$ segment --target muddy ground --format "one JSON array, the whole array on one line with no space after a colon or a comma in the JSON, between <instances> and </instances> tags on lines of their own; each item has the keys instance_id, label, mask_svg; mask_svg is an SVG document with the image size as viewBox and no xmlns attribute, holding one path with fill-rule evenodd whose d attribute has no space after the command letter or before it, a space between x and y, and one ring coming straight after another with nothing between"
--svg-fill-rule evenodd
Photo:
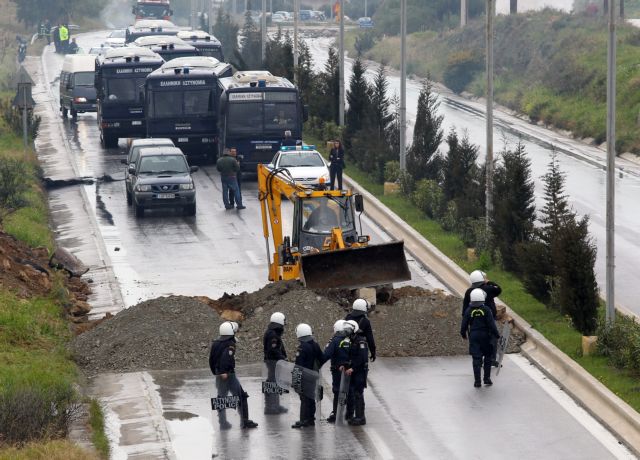
<instances>
[{"instance_id":1,"label":"muddy ground","mask_svg":"<svg viewBox=\"0 0 640 460\"><path fill-rule=\"evenodd\" d=\"M303 322L310 324L318 342L323 348L331 336L333 323L347 314L353 296L347 291L310 291L295 282L272 283L256 292L234 295L225 295L219 299L198 298L174 296L155 299L133 306L77 337L72 344L72 350L77 362L90 374L102 372L120 372L147 369L183 369L207 367L210 343L216 338L219 324L223 319L239 321L241 327L237 335L237 363L247 363L262 361L262 338L271 314L276 311L284 313L287 319L284 338L286 348L290 356L294 356L297 343L294 332L296 324ZM461 299L438 291L433 292L419 288L405 287L395 291L387 303L380 304L369 314L375 335L379 356L440 356L466 354L468 344L459 336Z\"/></svg>"}]
</instances>

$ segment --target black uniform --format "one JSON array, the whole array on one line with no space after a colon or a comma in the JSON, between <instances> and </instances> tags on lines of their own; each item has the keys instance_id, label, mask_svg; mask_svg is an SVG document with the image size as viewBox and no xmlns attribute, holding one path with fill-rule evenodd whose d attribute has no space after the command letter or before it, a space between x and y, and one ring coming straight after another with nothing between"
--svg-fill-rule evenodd
<instances>
[{"instance_id":1,"label":"black uniform","mask_svg":"<svg viewBox=\"0 0 640 460\"><path fill-rule=\"evenodd\" d=\"M472 357L473 369L476 387L480 386L481 367L484 367L484 384L491 384L490 375L492 362L494 354L494 339L499 337L499 333L489 307L479 302L470 303L470 307L466 310L462 321L460 333L464 339L469 339L469 353Z\"/></svg>"},{"instance_id":2,"label":"black uniform","mask_svg":"<svg viewBox=\"0 0 640 460\"><path fill-rule=\"evenodd\" d=\"M354 335L351 341L350 354L350 367L352 370L347 408L347 415L349 418L355 409L355 417L348 422L351 424L358 425L362 425L366 423L365 413L364 390L367 386L369 352L368 341L366 337L363 333L359 332Z\"/></svg>"},{"instance_id":3,"label":"black uniform","mask_svg":"<svg viewBox=\"0 0 640 460\"><path fill-rule=\"evenodd\" d=\"M221 336L212 343L209 359L209 363L211 371L216 377L216 385L218 392L218 397L226 397L229 392L231 395L240 397L240 407L242 427L253 427L257 425L249 419L247 401L248 395L243 389L235 373L235 347L236 341L234 336ZM230 426L226 419L226 410L218 411L219 422L222 428L227 428ZM227 374L226 380L220 375Z\"/></svg>"},{"instance_id":4,"label":"black uniform","mask_svg":"<svg viewBox=\"0 0 640 460\"><path fill-rule=\"evenodd\" d=\"M326 345L323 354L323 362L330 361L330 368L332 376L333 409L328 421L332 422L335 421L335 416L337 409L342 373L340 370L340 366L348 367L350 356L350 348L351 344L350 339L344 332L337 332Z\"/></svg>"},{"instance_id":5,"label":"black uniform","mask_svg":"<svg viewBox=\"0 0 640 460\"><path fill-rule=\"evenodd\" d=\"M470 294L474 289L479 288L483 290L486 294L485 303L491 310L494 320L497 318L497 310L495 302L495 298L499 296L502 292L501 288L497 283L490 281L475 283L465 292L465 295L463 301L462 314L463 316L470 303ZM493 365L497 365L496 359L497 347L497 340L492 336L492 344L494 348L494 352L492 358Z\"/></svg>"},{"instance_id":6,"label":"black uniform","mask_svg":"<svg viewBox=\"0 0 640 460\"><path fill-rule=\"evenodd\" d=\"M343 170L345 167L345 163L344 159L345 155L342 147L338 148L332 148L329 155L330 168L330 189L334 191L334 185L337 178L338 184L338 190L342 190L342 180Z\"/></svg>"},{"instance_id":7,"label":"black uniform","mask_svg":"<svg viewBox=\"0 0 640 460\"><path fill-rule=\"evenodd\" d=\"M317 371L323 363L323 353L319 346L312 336L299 338L299 344L296 355L295 364L301 367ZM316 406L315 399L300 394L301 405L300 410L300 420L292 427L299 428L305 426L310 426L314 425Z\"/></svg>"},{"instance_id":8,"label":"black uniform","mask_svg":"<svg viewBox=\"0 0 640 460\"><path fill-rule=\"evenodd\" d=\"M263 338L264 360L268 370L267 382L276 382L275 376L276 364L277 360L287 360L287 355L282 338L284 327L277 323L271 322L268 326ZM265 414L277 414L286 412L286 408L280 406L279 398L279 394L265 394Z\"/></svg>"},{"instance_id":9,"label":"black uniform","mask_svg":"<svg viewBox=\"0 0 640 460\"><path fill-rule=\"evenodd\" d=\"M283 140L281 145L284 146L296 146L297 144L296 140L291 137L285 137Z\"/></svg>"},{"instance_id":10,"label":"black uniform","mask_svg":"<svg viewBox=\"0 0 640 460\"><path fill-rule=\"evenodd\" d=\"M376 356L376 346L374 338L370 321L367 316L366 312L358 310L353 310L346 316L345 320L355 320L358 324L359 329L359 333L365 336L371 356L371 360L375 362Z\"/></svg>"}]
</instances>

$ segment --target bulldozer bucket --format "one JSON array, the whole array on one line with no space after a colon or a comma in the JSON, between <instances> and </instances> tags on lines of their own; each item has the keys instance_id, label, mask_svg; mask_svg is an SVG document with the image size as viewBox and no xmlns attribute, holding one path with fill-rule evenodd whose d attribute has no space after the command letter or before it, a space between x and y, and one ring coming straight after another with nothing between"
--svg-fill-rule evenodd
<instances>
[{"instance_id":1,"label":"bulldozer bucket","mask_svg":"<svg viewBox=\"0 0 640 460\"><path fill-rule=\"evenodd\" d=\"M363 287L369 287L396 282L410 280L411 276L405 255L403 241L395 241L393 242L356 248L349 248L303 255L301 259L301 277L306 287L313 289L336 288L353 289Z\"/></svg>"}]
</instances>

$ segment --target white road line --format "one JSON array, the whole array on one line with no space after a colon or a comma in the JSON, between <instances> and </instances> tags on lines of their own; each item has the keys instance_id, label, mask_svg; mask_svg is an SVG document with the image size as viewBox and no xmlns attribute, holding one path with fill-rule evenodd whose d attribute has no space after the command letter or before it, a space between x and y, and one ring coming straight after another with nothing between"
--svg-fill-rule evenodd
<instances>
[{"instance_id":1,"label":"white road line","mask_svg":"<svg viewBox=\"0 0 640 460\"><path fill-rule=\"evenodd\" d=\"M623 445L601 424L589 414L586 410L581 407L565 392L533 365L531 362L521 355L510 354L506 357L514 363L544 390L551 398L571 415L576 420L615 457L619 459L635 459L636 457Z\"/></svg>"}]
</instances>

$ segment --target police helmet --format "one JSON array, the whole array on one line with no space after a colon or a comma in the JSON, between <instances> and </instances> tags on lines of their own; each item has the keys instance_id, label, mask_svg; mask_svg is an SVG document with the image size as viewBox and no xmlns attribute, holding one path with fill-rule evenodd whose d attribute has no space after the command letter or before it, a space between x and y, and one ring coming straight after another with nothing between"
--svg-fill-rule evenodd
<instances>
[{"instance_id":1,"label":"police helmet","mask_svg":"<svg viewBox=\"0 0 640 460\"><path fill-rule=\"evenodd\" d=\"M233 321L228 321L231 323L234 333L236 333L239 329L239 324L237 322Z\"/></svg>"},{"instance_id":2,"label":"police helmet","mask_svg":"<svg viewBox=\"0 0 640 460\"><path fill-rule=\"evenodd\" d=\"M308 324L304 323L300 323L296 328L296 338L300 338L313 335L312 334L312 330L310 326Z\"/></svg>"},{"instance_id":3,"label":"police helmet","mask_svg":"<svg viewBox=\"0 0 640 460\"><path fill-rule=\"evenodd\" d=\"M228 321L222 323L219 328L219 335L222 336L233 336L235 335L235 331L232 323Z\"/></svg>"},{"instance_id":4,"label":"police helmet","mask_svg":"<svg viewBox=\"0 0 640 460\"><path fill-rule=\"evenodd\" d=\"M358 332L359 328L358 323L354 320L348 320L344 322L343 326L343 330L352 334Z\"/></svg>"},{"instance_id":5,"label":"police helmet","mask_svg":"<svg viewBox=\"0 0 640 460\"><path fill-rule=\"evenodd\" d=\"M480 288L476 288L471 291L470 296L470 301L473 302L484 302L486 298L486 292Z\"/></svg>"},{"instance_id":6,"label":"police helmet","mask_svg":"<svg viewBox=\"0 0 640 460\"><path fill-rule=\"evenodd\" d=\"M366 312L368 310L369 304L365 299L359 298L354 301L352 306L352 310L362 311Z\"/></svg>"},{"instance_id":7,"label":"police helmet","mask_svg":"<svg viewBox=\"0 0 640 460\"><path fill-rule=\"evenodd\" d=\"M339 320L335 322L333 328L334 333L340 332L344 330L344 325L345 321L343 320Z\"/></svg>"},{"instance_id":8,"label":"police helmet","mask_svg":"<svg viewBox=\"0 0 640 460\"><path fill-rule=\"evenodd\" d=\"M474 270L470 275L470 280L471 284L480 283L484 282L485 278L485 273L479 270Z\"/></svg>"},{"instance_id":9,"label":"police helmet","mask_svg":"<svg viewBox=\"0 0 640 460\"><path fill-rule=\"evenodd\" d=\"M270 320L270 322L279 324L283 326L286 324L286 319L284 314L280 312L275 312L271 315Z\"/></svg>"}]
</instances>

